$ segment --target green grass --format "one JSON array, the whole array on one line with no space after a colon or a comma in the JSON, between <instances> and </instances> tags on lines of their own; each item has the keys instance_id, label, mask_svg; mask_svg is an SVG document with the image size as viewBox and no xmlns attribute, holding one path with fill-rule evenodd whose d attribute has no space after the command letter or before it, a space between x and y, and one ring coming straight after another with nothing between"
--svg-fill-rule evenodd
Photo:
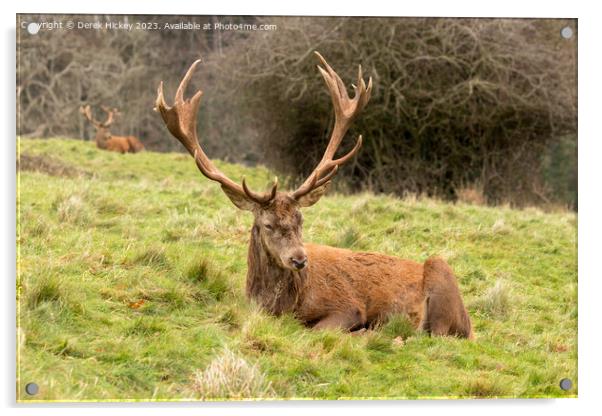
<instances>
[{"instance_id":1,"label":"green grass","mask_svg":"<svg viewBox=\"0 0 602 416\"><path fill-rule=\"evenodd\" d=\"M304 240L380 252L421 261L434 254L444 256L455 270L478 337L475 342L451 338L433 338L414 332L403 316L356 337L341 332L308 330L290 316L275 317L265 314L244 297L246 254L251 215L235 209L217 185L201 176L188 155L146 153L121 155L97 150L92 144L73 140L20 140L21 155L31 161L50 160L46 164L23 163L19 178L18 343L18 400L158 400L232 397L313 398L570 397L577 395L577 298L576 215L569 212L546 213L534 208L520 210L445 203L428 199L332 193L305 212ZM217 163L235 181L245 175L252 186L260 190L273 176L265 169ZM40 392L32 397L25 395L24 386L31 381L40 385ZM574 388L566 393L557 384L566 376L573 380Z\"/></svg>"}]
</instances>

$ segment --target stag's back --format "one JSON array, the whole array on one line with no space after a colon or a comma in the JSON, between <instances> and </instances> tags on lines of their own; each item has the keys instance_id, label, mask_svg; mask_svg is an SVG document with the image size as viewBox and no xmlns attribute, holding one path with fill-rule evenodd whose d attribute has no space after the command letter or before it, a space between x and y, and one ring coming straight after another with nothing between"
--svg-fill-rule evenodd
<instances>
[{"instance_id":1,"label":"stag's back","mask_svg":"<svg viewBox=\"0 0 602 416\"><path fill-rule=\"evenodd\" d=\"M124 138L127 140L129 146L129 150L128 151L132 153L136 153L144 150L144 146L140 140L134 136L128 136Z\"/></svg>"}]
</instances>

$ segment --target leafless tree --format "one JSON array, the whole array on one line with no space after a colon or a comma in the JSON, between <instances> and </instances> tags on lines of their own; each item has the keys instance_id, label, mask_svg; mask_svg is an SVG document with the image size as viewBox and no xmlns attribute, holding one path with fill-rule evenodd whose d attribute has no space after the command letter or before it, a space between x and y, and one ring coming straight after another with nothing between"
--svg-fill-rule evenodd
<instances>
[{"instance_id":1,"label":"leafless tree","mask_svg":"<svg viewBox=\"0 0 602 416\"><path fill-rule=\"evenodd\" d=\"M214 65L234 69L221 72L220 82L229 86L238 99L226 93L224 98L252 110L258 136L271 165L300 177L308 172L322 150L332 120L324 117L329 100L318 92L319 78L312 75L310 53L317 49L328 55L335 67L348 68L347 63L359 59L374 80L373 100L354 128L365 133L365 144L356 163L344 171L350 186L356 188L365 183L376 192L414 192L453 198L458 187L469 185L481 187L490 202L508 201L520 205L554 200L554 191L545 182L542 172L542 153L559 140L576 140L576 39L562 39L560 29L570 24L576 32L576 21L518 19L346 18L283 18L277 21L279 34L261 33L232 45ZM576 171L576 153L570 162Z\"/></svg>"},{"instance_id":2,"label":"leafless tree","mask_svg":"<svg viewBox=\"0 0 602 416\"><path fill-rule=\"evenodd\" d=\"M327 96L320 91L320 80L313 69L312 51L321 50L346 79L354 76L348 63L359 61L374 81L373 99L349 134L364 133L364 145L354 163L342 169L340 182L348 189L369 188L376 192L414 192L454 199L460 187L478 187L490 203L508 201L519 205L577 198L561 193L549 178L568 177L568 189L576 193L576 20L498 19L273 17L177 16L86 16L78 20L174 23L183 21L200 23L241 22L277 25L277 30L262 31L180 30L119 31L103 30L43 31L34 36L19 31L17 92L19 109L18 133L25 136L46 137L62 136L90 140L94 133L77 111L82 105L118 107L123 114L114 127L120 134L138 136L149 150L180 150L176 142L169 138L153 110L154 89L163 74L181 74L197 57L204 59L198 75L199 85L212 85L203 97L207 109L198 119L204 130L203 145L213 157L251 164L261 161L297 179L309 173L321 155L333 121ZM560 29L569 24L575 33L573 39L562 39ZM54 19L68 20L68 16L35 16L38 21ZM165 80L166 89L175 88L177 78ZM558 166L570 166L566 173L559 174Z\"/></svg>"}]
</instances>

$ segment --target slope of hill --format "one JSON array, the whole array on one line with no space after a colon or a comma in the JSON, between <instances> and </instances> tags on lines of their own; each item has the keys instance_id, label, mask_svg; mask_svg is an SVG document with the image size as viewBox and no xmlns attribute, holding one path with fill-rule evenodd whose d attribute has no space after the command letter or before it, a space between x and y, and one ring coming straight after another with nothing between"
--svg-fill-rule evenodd
<instances>
[{"instance_id":1,"label":"slope of hill","mask_svg":"<svg viewBox=\"0 0 602 416\"><path fill-rule=\"evenodd\" d=\"M145 153L124 155L97 150L92 143L70 140L20 140L18 283L18 400L170 400L261 397L280 398L558 397L577 395L577 295L576 214L568 212L545 213L537 209L518 210L446 203L422 198L400 199L386 196L330 194L305 212L304 240L361 250L376 251L422 261L433 254L444 256L454 268L477 335L475 342L450 338L434 338L412 331L404 317L396 317L384 326L356 337L336 331L312 331L288 316L278 318L267 315L245 298L246 247L252 217L232 206L218 186L201 176L188 155ZM273 176L265 169L217 163L232 179L244 176L258 190ZM24 386L31 381L41 386L36 396L25 395ZM559 388L559 379L572 378L573 388L566 393Z\"/></svg>"}]
</instances>

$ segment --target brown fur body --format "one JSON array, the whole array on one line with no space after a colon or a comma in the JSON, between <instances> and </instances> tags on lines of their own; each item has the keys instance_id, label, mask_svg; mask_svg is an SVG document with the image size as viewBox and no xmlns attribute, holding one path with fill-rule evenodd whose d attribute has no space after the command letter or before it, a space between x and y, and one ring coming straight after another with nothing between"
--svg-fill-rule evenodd
<instances>
[{"instance_id":1,"label":"brown fur body","mask_svg":"<svg viewBox=\"0 0 602 416\"><path fill-rule=\"evenodd\" d=\"M285 229L299 226L292 220L294 208L286 198L278 195L269 208L268 214L260 213L252 230L248 256L247 295L272 314L292 313L307 325L319 328L336 327L351 330L373 326L386 321L391 314L406 314L415 328L425 330L436 335L454 335L462 337L472 337L469 318L464 307L455 277L445 262L440 259L429 259L424 265L413 261L377 253L359 252L333 247L304 243L303 248L307 256L307 267L300 270L284 267L266 241L267 237L262 235L262 219L269 215L269 221ZM286 232L281 232L280 239L286 239Z\"/></svg>"},{"instance_id":2,"label":"brown fur body","mask_svg":"<svg viewBox=\"0 0 602 416\"><path fill-rule=\"evenodd\" d=\"M129 147L128 151L131 153L136 153L144 150L145 148L141 141L137 138L134 136L124 136L127 141L129 145Z\"/></svg>"},{"instance_id":3,"label":"brown fur body","mask_svg":"<svg viewBox=\"0 0 602 416\"><path fill-rule=\"evenodd\" d=\"M110 151L113 151L121 153L136 153L144 150L144 146L135 136L112 136L108 130L103 128L97 130L95 141L98 148Z\"/></svg>"},{"instance_id":4,"label":"brown fur body","mask_svg":"<svg viewBox=\"0 0 602 416\"><path fill-rule=\"evenodd\" d=\"M318 321L325 315L352 310L361 318L360 326L371 325L385 321L389 315L396 313L405 313L417 328L421 324L423 311L422 302L424 298L422 291L422 264L377 253L360 252L320 245L305 244L309 260L304 296L306 300L296 312L303 321ZM320 312L316 313L315 305L321 305Z\"/></svg>"}]
</instances>

